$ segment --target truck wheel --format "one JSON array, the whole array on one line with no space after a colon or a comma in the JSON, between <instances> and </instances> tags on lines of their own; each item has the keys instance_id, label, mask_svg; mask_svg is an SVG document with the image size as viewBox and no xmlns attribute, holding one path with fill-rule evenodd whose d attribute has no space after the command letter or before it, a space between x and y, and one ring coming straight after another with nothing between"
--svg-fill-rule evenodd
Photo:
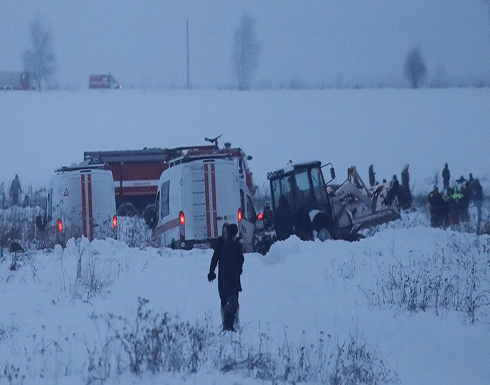
<instances>
[{"instance_id":1,"label":"truck wheel","mask_svg":"<svg viewBox=\"0 0 490 385\"><path fill-rule=\"evenodd\" d=\"M331 235L329 230L327 228L323 228L318 231L317 236L318 239L323 242L327 240L333 239Z\"/></svg>"},{"instance_id":2,"label":"truck wheel","mask_svg":"<svg viewBox=\"0 0 490 385\"><path fill-rule=\"evenodd\" d=\"M154 203L146 206L142 213L142 216L145 221L146 224L149 229L152 229L157 225L155 207Z\"/></svg>"},{"instance_id":3,"label":"truck wheel","mask_svg":"<svg viewBox=\"0 0 490 385\"><path fill-rule=\"evenodd\" d=\"M138 213L136 209L133 204L127 202L118 207L117 214L119 216L133 217L138 215Z\"/></svg>"}]
</instances>

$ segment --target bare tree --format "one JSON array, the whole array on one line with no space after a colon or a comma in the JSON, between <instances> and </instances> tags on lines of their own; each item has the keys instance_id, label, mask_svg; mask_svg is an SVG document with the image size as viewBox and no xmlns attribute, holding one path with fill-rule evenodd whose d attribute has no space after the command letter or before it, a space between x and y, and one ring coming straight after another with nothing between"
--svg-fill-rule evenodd
<instances>
[{"instance_id":1,"label":"bare tree","mask_svg":"<svg viewBox=\"0 0 490 385\"><path fill-rule=\"evenodd\" d=\"M404 72L405 76L408 80L413 88L417 88L425 76L427 71L425 63L421 53L421 49L417 47L410 51L407 56L404 68Z\"/></svg>"},{"instance_id":2,"label":"bare tree","mask_svg":"<svg viewBox=\"0 0 490 385\"><path fill-rule=\"evenodd\" d=\"M53 36L51 27L46 28L43 24L40 16L36 15L29 27L30 36L29 37L31 47L25 50L22 56L24 64L24 69L29 75L31 79L37 83L40 92L43 79L53 74L55 70L55 58L53 50Z\"/></svg>"},{"instance_id":3,"label":"bare tree","mask_svg":"<svg viewBox=\"0 0 490 385\"><path fill-rule=\"evenodd\" d=\"M250 88L250 81L253 70L257 68L259 63L259 56L261 48L261 44L258 42L255 31L255 21L248 12L244 12L241 19L240 23L235 31L235 42L232 59L234 67L234 71L237 77L238 85L238 89L242 90Z\"/></svg>"}]
</instances>

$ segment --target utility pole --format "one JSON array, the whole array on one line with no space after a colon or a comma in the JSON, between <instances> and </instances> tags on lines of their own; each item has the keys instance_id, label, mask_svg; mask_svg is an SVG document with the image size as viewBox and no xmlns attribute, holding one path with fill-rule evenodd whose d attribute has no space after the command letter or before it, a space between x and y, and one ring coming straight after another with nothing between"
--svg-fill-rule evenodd
<instances>
[{"instance_id":1,"label":"utility pole","mask_svg":"<svg viewBox=\"0 0 490 385\"><path fill-rule=\"evenodd\" d=\"M187 89L191 88L190 87L189 74L189 22L187 18L187 20L187 57Z\"/></svg>"}]
</instances>

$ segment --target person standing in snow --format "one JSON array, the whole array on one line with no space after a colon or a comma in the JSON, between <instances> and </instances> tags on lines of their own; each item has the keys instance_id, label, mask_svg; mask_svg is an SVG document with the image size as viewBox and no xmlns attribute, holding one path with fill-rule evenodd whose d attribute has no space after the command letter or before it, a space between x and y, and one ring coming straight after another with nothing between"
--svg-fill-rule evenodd
<instances>
[{"instance_id":1,"label":"person standing in snow","mask_svg":"<svg viewBox=\"0 0 490 385\"><path fill-rule=\"evenodd\" d=\"M459 181L458 179L458 183L460 184L460 188L459 189L462 195L460 213L460 220L464 222L468 221L470 220L469 209L470 202L472 198L472 193L470 192L469 183L462 175Z\"/></svg>"},{"instance_id":2,"label":"person standing in snow","mask_svg":"<svg viewBox=\"0 0 490 385\"><path fill-rule=\"evenodd\" d=\"M449 190L449 184L450 176L450 172L448 168L448 164L446 163L445 162L445 166L442 172L443 181L444 189L447 193Z\"/></svg>"},{"instance_id":3,"label":"person standing in snow","mask_svg":"<svg viewBox=\"0 0 490 385\"><path fill-rule=\"evenodd\" d=\"M402 183L402 188L406 188L409 189L409 179L410 181L409 174L409 164L407 164L403 167L401 175Z\"/></svg>"},{"instance_id":4,"label":"person standing in snow","mask_svg":"<svg viewBox=\"0 0 490 385\"><path fill-rule=\"evenodd\" d=\"M456 185L455 185L452 190L450 202L450 206L451 224L456 225L454 224L459 224L461 217L461 201L463 197L463 196Z\"/></svg>"},{"instance_id":5,"label":"person standing in snow","mask_svg":"<svg viewBox=\"0 0 490 385\"><path fill-rule=\"evenodd\" d=\"M267 231L268 230L272 227L273 223L272 210L271 212L270 202L268 201L266 201L264 205L263 212L263 221L264 227Z\"/></svg>"},{"instance_id":6,"label":"person standing in snow","mask_svg":"<svg viewBox=\"0 0 490 385\"><path fill-rule=\"evenodd\" d=\"M434 186L434 188L429 195L428 199L430 208L431 220L431 227L435 228L438 227L442 227L443 223L444 207L444 201L442 196L439 191L437 186Z\"/></svg>"},{"instance_id":7,"label":"person standing in snow","mask_svg":"<svg viewBox=\"0 0 490 385\"><path fill-rule=\"evenodd\" d=\"M375 173L373 167L373 165L370 165L369 168L369 179L370 187L372 187L376 184L375 177Z\"/></svg>"},{"instance_id":8,"label":"person standing in snow","mask_svg":"<svg viewBox=\"0 0 490 385\"><path fill-rule=\"evenodd\" d=\"M282 193L279 199L279 204L275 213L275 223L277 224L276 229L276 233L277 239L281 241L287 239L293 234L294 226L293 214L290 207L288 198Z\"/></svg>"},{"instance_id":9,"label":"person standing in snow","mask_svg":"<svg viewBox=\"0 0 490 385\"><path fill-rule=\"evenodd\" d=\"M411 206L412 201L412 197L409 185L409 164L406 164L403 169L401 175L401 177L402 181L400 190L398 196L398 200L403 210L409 209Z\"/></svg>"},{"instance_id":10,"label":"person standing in snow","mask_svg":"<svg viewBox=\"0 0 490 385\"><path fill-rule=\"evenodd\" d=\"M478 178L475 181L473 189L473 197L474 205L476 206L477 210L477 232L479 232L481 223L482 213L482 208L484 196L483 195L483 190Z\"/></svg>"},{"instance_id":11,"label":"person standing in snow","mask_svg":"<svg viewBox=\"0 0 490 385\"><path fill-rule=\"evenodd\" d=\"M11 183L10 191L11 205L15 206L19 204L19 197L22 192L21 186L18 174L16 174L14 179Z\"/></svg>"},{"instance_id":12,"label":"person standing in snow","mask_svg":"<svg viewBox=\"0 0 490 385\"><path fill-rule=\"evenodd\" d=\"M470 196L471 200L473 200L474 190L474 186L475 188L476 181L473 176L471 172L469 175L469 178L467 184L468 191Z\"/></svg>"},{"instance_id":13,"label":"person standing in snow","mask_svg":"<svg viewBox=\"0 0 490 385\"><path fill-rule=\"evenodd\" d=\"M399 184L396 174L394 174L392 179L390 183L390 187L389 188L386 196L383 201L383 204L387 206L391 206L397 196L398 196L400 187ZM387 182L382 182L385 183Z\"/></svg>"},{"instance_id":14,"label":"person standing in snow","mask_svg":"<svg viewBox=\"0 0 490 385\"><path fill-rule=\"evenodd\" d=\"M242 289L240 279L243 269L244 258L241 245L237 239L238 229L237 224L231 224L226 229L226 236L220 238L213 254L208 275L208 281L211 282L216 278L215 270L218 266L218 289L221 303L222 325L224 331L236 331L234 327L235 322L238 323L239 313L239 304L238 299L239 293Z\"/></svg>"}]
</instances>

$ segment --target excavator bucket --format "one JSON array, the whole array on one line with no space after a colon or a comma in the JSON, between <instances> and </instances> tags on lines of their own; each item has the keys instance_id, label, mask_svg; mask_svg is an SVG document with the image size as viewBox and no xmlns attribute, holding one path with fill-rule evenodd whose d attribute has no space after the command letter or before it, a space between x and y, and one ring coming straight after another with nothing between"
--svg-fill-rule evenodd
<instances>
[{"instance_id":1,"label":"excavator bucket","mask_svg":"<svg viewBox=\"0 0 490 385\"><path fill-rule=\"evenodd\" d=\"M333 200L337 203L335 206L341 207L351 213L351 217L354 227L359 230L395 220L401 219L400 210L396 196L398 188L397 180L377 185L370 189L368 189L357 172L353 165L348 171L348 175L347 180L336 189L333 194Z\"/></svg>"}]
</instances>

